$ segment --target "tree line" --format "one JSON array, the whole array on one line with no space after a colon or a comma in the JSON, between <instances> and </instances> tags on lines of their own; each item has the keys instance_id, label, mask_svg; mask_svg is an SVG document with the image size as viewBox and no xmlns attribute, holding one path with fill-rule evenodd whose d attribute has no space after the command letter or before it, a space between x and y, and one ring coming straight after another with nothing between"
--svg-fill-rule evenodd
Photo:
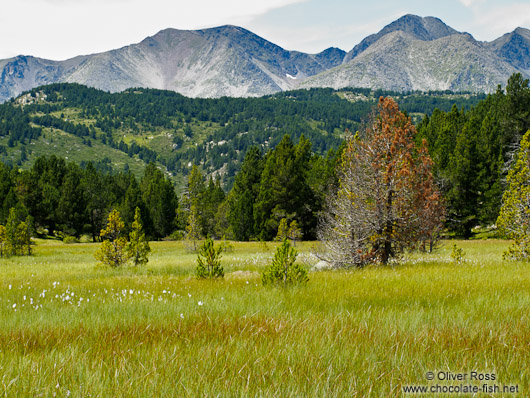
<instances>
[{"instance_id":1,"label":"tree line","mask_svg":"<svg viewBox=\"0 0 530 398\"><path fill-rule=\"evenodd\" d=\"M47 131L63 131L82 139L84 145L91 146L97 142L121 151L133 158L139 158L146 163L155 162L162 164L174 175L190 173L189 163L200 165L207 174L223 169L222 180L224 186L230 189L247 151L255 144L265 151L279 144L286 133L297 142L302 134L312 142L312 151L322 154L340 145L345 130L356 131L380 95L395 95L405 111L430 113L436 108L449 111L453 102L467 109L481 99L482 95L456 96L451 99L451 93L399 93L361 89L334 90L330 89L297 90L259 98L226 98L213 99L187 98L174 92L140 88L127 90L121 93L109 93L77 84L61 83L36 88L26 94L35 99L22 106L14 99L0 106L0 137L7 137L7 148L0 147L0 159L23 166L28 158L26 151L37 150L37 146L28 146L44 135L49 139ZM153 145L147 140L124 140L124 134L128 137L162 132L171 136L172 143L162 147ZM23 152L16 160L2 154L14 153L9 148L19 146ZM353 101L345 99L347 95L360 96Z\"/></svg>"},{"instance_id":2,"label":"tree line","mask_svg":"<svg viewBox=\"0 0 530 398\"><path fill-rule=\"evenodd\" d=\"M518 149L522 137L530 127L530 93L529 80L523 78L521 74L514 74L510 78L505 89L499 87L497 91L467 111L453 106L449 112L435 110L430 116L426 116L418 126L417 143L426 138L434 163L433 172L442 190L448 208L447 227L459 236L470 237L474 226L481 225L486 226L495 224L501 206L502 196L506 186L506 176Z\"/></svg>"},{"instance_id":3,"label":"tree line","mask_svg":"<svg viewBox=\"0 0 530 398\"><path fill-rule=\"evenodd\" d=\"M95 241L100 240L100 232L110 211L118 208L128 226L134 221L134 214L137 207L141 210L146 233L152 239L159 239L168 235L173 231L175 224L175 208L179 205L173 183L152 163L146 167L142 178L138 180L130 173L107 174L97 170L91 162L86 163L85 168L52 155L38 158L29 170L20 170L0 163L0 224L5 223L12 207L18 220L24 220L28 215L32 215L36 231L46 230L48 235L71 236L78 238L86 233Z\"/></svg>"},{"instance_id":4,"label":"tree line","mask_svg":"<svg viewBox=\"0 0 530 398\"><path fill-rule=\"evenodd\" d=\"M109 173L89 162L82 167L54 156L38 158L30 169L21 171L15 166L0 165L0 224L7 221L10 209L14 208L19 222L31 215L37 230L77 237L87 234L97 241L110 210L118 209L126 225L132 224L136 207L140 209L147 236L152 239L160 239L171 235L175 238L227 237L239 240L272 239L278 236L296 235L296 239L317 239L322 212L330 209L329 194L340 188L346 174L341 168L345 154L360 150L347 139L336 150L330 149L323 155L314 150L312 141L302 134L296 139L285 133L274 148L264 151L263 146L250 146L245 153L230 190L221 180L220 173L208 173L208 165L194 166L189 172L184 192L178 197L170 179L154 163L148 164L142 177L137 179L129 172ZM413 158L420 159L422 152L417 148L425 148L432 158L432 166L427 159L419 163L424 170L429 169L447 207L445 228L459 236L470 237L473 226L495 224L501 207L507 172L516 156L522 136L530 127L530 91L528 80L517 74L511 77L505 89L499 89L468 110L453 107L448 111L435 110L417 126L417 134L412 134L416 148L412 153ZM311 91L293 92L291 96L320 95ZM104 109L113 109L109 101L99 105ZM218 104L231 103L228 99L220 99ZM360 130L361 136L367 132L366 126Z\"/></svg>"},{"instance_id":5,"label":"tree line","mask_svg":"<svg viewBox=\"0 0 530 398\"><path fill-rule=\"evenodd\" d=\"M0 224L5 223L12 208L18 220L24 220L30 214L37 231L45 231L49 235L80 237L85 234L98 241L110 210L117 209L126 225L132 224L136 207L140 209L146 235L152 239L159 239L173 235L178 239L188 235L198 238L209 236L218 237L224 236L240 240L258 239L269 240L275 237L281 222L297 223L304 239L315 239L318 214L322 207L325 193L333 180L337 152L330 150L325 157L312 153L310 142L302 136L296 145L287 134L275 149L263 154L258 147L253 147L247 153L232 190L225 193L219 177L205 176L196 165L191 169L184 192L179 198L171 181L154 163L150 163L139 180L128 171L111 174L89 162L81 166L55 156L39 157L28 171L0 163Z\"/></svg>"}]
</instances>

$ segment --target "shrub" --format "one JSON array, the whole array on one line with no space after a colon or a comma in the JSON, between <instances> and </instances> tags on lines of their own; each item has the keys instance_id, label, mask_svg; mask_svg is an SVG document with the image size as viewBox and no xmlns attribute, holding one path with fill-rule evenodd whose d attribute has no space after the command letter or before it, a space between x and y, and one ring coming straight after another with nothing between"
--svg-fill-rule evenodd
<instances>
[{"instance_id":1,"label":"shrub","mask_svg":"<svg viewBox=\"0 0 530 398\"><path fill-rule=\"evenodd\" d=\"M63 238L63 242L66 244L70 244L77 243L81 242L74 236L66 236Z\"/></svg>"},{"instance_id":2,"label":"shrub","mask_svg":"<svg viewBox=\"0 0 530 398\"><path fill-rule=\"evenodd\" d=\"M462 248L458 248L456 244L454 244L453 247L451 254L451 257L452 263L459 264L464 262L465 260L464 258L465 254L464 250Z\"/></svg>"},{"instance_id":3,"label":"shrub","mask_svg":"<svg viewBox=\"0 0 530 398\"><path fill-rule=\"evenodd\" d=\"M262 281L263 285L277 284L288 285L286 284L304 283L308 281L307 270L300 265L295 263L298 252L292 247L287 239L285 239L280 247L279 246L276 252L271 265L266 269L262 275Z\"/></svg>"},{"instance_id":4,"label":"shrub","mask_svg":"<svg viewBox=\"0 0 530 398\"><path fill-rule=\"evenodd\" d=\"M215 248L213 240L211 238L207 238L200 247L197 259L197 264L196 273L199 278L220 278L224 277L224 271L220 260L223 247L221 246Z\"/></svg>"}]
</instances>

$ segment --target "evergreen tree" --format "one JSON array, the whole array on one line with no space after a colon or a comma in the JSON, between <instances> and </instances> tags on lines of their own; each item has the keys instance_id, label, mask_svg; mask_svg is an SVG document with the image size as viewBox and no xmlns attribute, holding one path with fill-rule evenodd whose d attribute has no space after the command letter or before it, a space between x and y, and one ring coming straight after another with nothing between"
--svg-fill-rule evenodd
<instances>
[{"instance_id":1,"label":"evergreen tree","mask_svg":"<svg viewBox=\"0 0 530 398\"><path fill-rule=\"evenodd\" d=\"M15 187L16 175L18 172L13 176L13 170L5 164L0 162L0 223L4 223L7 219L9 213L9 209L15 206L18 201L17 195L15 193Z\"/></svg>"},{"instance_id":2,"label":"evergreen tree","mask_svg":"<svg viewBox=\"0 0 530 398\"><path fill-rule=\"evenodd\" d=\"M255 227L261 239L270 240L276 235L280 221L283 217L299 220L304 234L310 237L314 232L316 221L311 205L314 201L312 192L306 180L306 173L310 156L310 143L302 136L298 145L295 147L287 134L274 150L267 154L265 164L260 183L259 193L254 207Z\"/></svg>"},{"instance_id":3,"label":"evergreen tree","mask_svg":"<svg viewBox=\"0 0 530 398\"><path fill-rule=\"evenodd\" d=\"M199 216L197 206L194 204L192 204L188 218L186 229L186 237L187 241L191 242L192 251L196 251L198 242L202 239L200 222L199 221Z\"/></svg>"},{"instance_id":4,"label":"evergreen tree","mask_svg":"<svg viewBox=\"0 0 530 398\"><path fill-rule=\"evenodd\" d=\"M514 239L514 242L505 254L505 258L518 259L530 259L530 129L523 137L517 157L518 158L509 172L507 179L508 186L503 196L503 200L501 210L497 222L500 232L510 239Z\"/></svg>"},{"instance_id":5,"label":"evergreen tree","mask_svg":"<svg viewBox=\"0 0 530 398\"><path fill-rule=\"evenodd\" d=\"M14 246L17 250L12 254L19 255L31 255L31 241L30 228L28 224L24 221L17 224L15 240L16 242Z\"/></svg>"},{"instance_id":6,"label":"evergreen tree","mask_svg":"<svg viewBox=\"0 0 530 398\"><path fill-rule=\"evenodd\" d=\"M117 210L112 210L108 216L106 228L100 231L100 235L103 240L100 247L95 253L95 257L100 263L98 264L114 267L119 267L128 261L128 254L126 249L127 245L127 239L123 235L124 224Z\"/></svg>"},{"instance_id":7,"label":"evergreen tree","mask_svg":"<svg viewBox=\"0 0 530 398\"><path fill-rule=\"evenodd\" d=\"M240 171L235 178L235 182L228 201L228 218L236 240L247 241L251 238L256 236L254 225L254 207L259 191L261 176L263 169L263 160L259 148L254 146L249 149L246 154Z\"/></svg>"},{"instance_id":8,"label":"evergreen tree","mask_svg":"<svg viewBox=\"0 0 530 398\"><path fill-rule=\"evenodd\" d=\"M152 235L156 238L161 238L169 235L173 231L174 225L175 210L177 207L177 197L172 184L156 166L153 162L146 167L140 186L142 193L142 198L148 210L150 220L152 221L153 227Z\"/></svg>"},{"instance_id":9,"label":"evergreen tree","mask_svg":"<svg viewBox=\"0 0 530 398\"><path fill-rule=\"evenodd\" d=\"M177 222L180 228L185 228L189 224L188 219L191 211L192 205L195 206L194 223L198 223L198 225L202 226L201 221L201 202L203 198L205 190L204 180L200 171L196 165L193 165L192 169L188 177L187 185L179 203L177 213Z\"/></svg>"},{"instance_id":10,"label":"evergreen tree","mask_svg":"<svg viewBox=\"0 0 530 398\"><path fill-rule=\"evenodd\" d=\"M207 238L200 247L197 259L197 264L196 273L199 278L220 278L224 277L224 271L220 260L223 247L221 246L215 248L213 240L211 238Z\"/></svg>"},{"instance_id":11,"label":"evergreen tree","mask_svg":"<svg viewBox=\"0 0 530 398\"><path fill-rule=\"evenodd\" d=\"M290 245L288 240L284 240L282 244L278 248L274 256L272 263L262 274L262 281L263 285L272 285L276 284L281 285L287 285L301 283L305 283L308 281L307 270L302 267L301 265L296 263L297 251L292 247Z\"/></svg>"},{"instance_id":12,"label":"evergreen tree","mask_svg":"<svg viewBox=\"0 0 530 398\"><path fill-rule=\"evenodd\" d=\"M9 249L9 243L7 239L6 229L4 225L0 225L0 257L4 257L8 256L10 252Z\"/></svg>"},{"instance_id":13,"label":"evergreen tree","mask_svg":"<svg viewBox=\"0 0 530 398\"><path fill-rule=\"evenodd\" d=\"M81 184L82 176L82 171L76 164L69 164L61 186L57 210L57 217L59 226L64 233L78 237L82 234L86 220L86 206L83 188Z\"/></svg>"},{"instance_id":14,"label":"evergreen tree","mask_svg":"<svg viewBox=\"0 0 530 398\"><path fill-rule=\"evenodd\" d=\"M30 204L26 206L30 214L35 218L35 222L39 225L47 228L50 235L54 234L58 222L57 211L61 195L61 188L66 170L66 164L64 160L53 155L49 157L41 157L36 160L31 170L32 186L36 186L37 197L32 200Z\"/></svg>"},{"instance_id":15,"label":"evergreen tree","mask_svg":"<svg viewBox=\"0 0 530 398\"><path fill-rule=\"evenodd\" d=\"M276 241L284 242L283 241L288 238L288 229L289 229L287 220L286 218L282 218L279 224L277 234L275 238Z\"/></svg>"},{"instance_id":16,"label":"evergreen tree","mask_svg":"<svg viewBox=\"0 0 530 398\"><path fill-rule=\"evenodd\" d=\"M151 250L149 243L145 236L142 225L140 209L136 206L135 212L134 219L129 237L129 242L127 247L128 257L132 259L134 266L145 265L148 261L148 255Z\"/></svg>"},{"instance_id":17,"label":"evergreen tree","mask_svg":"<svg viewBox=\"0 0 530 398\"><path fill-rule=\"evenodd\" d=\"M95 242L100 239L100 231L104 228L106 221L106 216L111 205L112 197L109 192L107 186L101 173L96 170L92 162L89 162L84 171L84 175L80 183L84 192L85 212L87 216L86 224L88 231L92 236L92 240Z\"/></svg>"},{"instance_id":18,"label":"evergreen tree","mask_svg":"<svg viewBox=\"0 0 530 398\"><path fill-rule=\"evenodd\" d=\"M18 244L17 228L19 223L16 214L15 208L10 208L9 215L6 223L5 230L7 253L9 255L17 255L20 251Z\"/></svg>"},{"instance_id":19,"label":"evergreen tree","mask_svg":"<svg viewBox=\"0 0 530 398\"><path fill-rule=\"evenodd\" d=\"M134 221L136 210L138 208L142 216L142 222L143 228L146 233L153 230L152 222L149 217L148 209L143 200L141 191L138 183L135 177L131 174L127 174L129 182L122 204L120 207L120 213L125 224L125 228L128 233L132 229L129 227Z\"/></svg>"},{"instance_id":20,"label":"evergreen tree","mask_svg":"<svg viewBox=\"0 0 530 398\"><path fill-rule=\"evenodd\" d=\"M208 186L203 195L200 205L202 208L202 234L205 236L215 236L216 216L219 207L225 198L225 194L220 184L220 179L218 178L214 181L212 177L210 177Z\"/></svg>"}]
</instances>

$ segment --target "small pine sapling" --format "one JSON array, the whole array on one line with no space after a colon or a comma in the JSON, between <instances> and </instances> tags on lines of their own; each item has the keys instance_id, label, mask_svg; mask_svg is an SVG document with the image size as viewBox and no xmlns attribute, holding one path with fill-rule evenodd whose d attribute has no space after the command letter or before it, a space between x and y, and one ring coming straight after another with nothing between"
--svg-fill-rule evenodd
<instances>
[{"instance_id":1,"label":"small pine sapling","mask_svg":"<svg viewBox=\"0 0 530 398\"><path fill-rule=\"evenodd\" d=\"M196 275L200 278L220 278L224 277L224 270L220 261L223 248L222 245L216 248L212 239L211 238L207 238L200 247L197 259Z\"/></svg>"},{"instance_id":2,"label":"small pine sapling","mask_svg":"<svg viewBox=\"0 0 530 398\"><path fill-rule=\"evenodd\" d=\"M99 250L94 254L95 258L99 261L101 265L107 265L113 267L118 267L128 261L128 254L126 250L127 243L127 239L121 235L124 228L124 224L117 210L113 210L108 217L106 229L101 230L100 236L104 239Z\"/></svg>"},{"instance_id":3,"label":"small pine sapling","mask_svg":"<svg viewBox=\"0 0 530 398\"><path fill-rule=\"evenodd\" d=\"M465 253L463 249L456 246L458 245L454 244L452 249L451 256L452 263L456 264L460 264L464 262Z\"/></svg>"},{"instance_id":4,"label":"small pine sapling","mask_svg":"<svg viewBox=\"0 0 530 398\"><path fill-rule=\"evenodd\" d=\"M285 239L280 247L279 246L276 252L271 265L266 269L262 275L262 281L263 285L272 285L276 284L281 285L287 285L291 284L304 283L308 281L307 270L299 264L295 263L298 252L292 247L287 239Z\"/></svg>"},{"instance_id":5,"label":"small pine sapling","mask_svg":"<svg viewBox=\"0 0 530 398\"><path fill-rule=\"evenodd\" d=\"M131 259L134 265L137 266L145 265L148 261L148 255L151 250L148 240L146 239L141 220L140 210L137 206L135 210L134 220L132 224L132 229L129 235L130 240L127 249L128 255Z\"/></svg>"}]
</instances>

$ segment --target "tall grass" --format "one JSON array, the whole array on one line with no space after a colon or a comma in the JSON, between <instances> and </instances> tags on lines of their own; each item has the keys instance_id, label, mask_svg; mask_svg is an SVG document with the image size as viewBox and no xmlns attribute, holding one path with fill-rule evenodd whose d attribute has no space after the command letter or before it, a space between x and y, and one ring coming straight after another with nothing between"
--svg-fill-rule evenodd
<instances>
[{"instance_id":1,"label":"tall grass","mask_svg":"<svg viewBox=\"0 0 530 398\"><path fill-rule=\"evenodd\" d=\"M222 255L226 277L219 281L204 281L194 278L195 254L187 252L180 242L152 242L152 256L146 268L107 269L95 267L94 244L66 245L40 242L33 257L8 259L0 264L0 392L7 396L68 396L133 397L175 396L380 397L403 396L402 385L460 384L424 378L428 371L495 373L497 385L517 385L521 396L530 394L530 377L527 370L530 357L530 274L526 263L500 261L507 244L501 241L457 242L467 253L464 264L450 264L451 241L433 255L411 254L403 265L386 268L373 266L362 270L311 272L308 285L291 288L266 288L260 285L259 273L270 260L275 246L270 243L267 251L258 243L236 244L233 252ZM307 264L315 261L307 254L312 244L297 246Z\"/></svg>"}]
</instances>

